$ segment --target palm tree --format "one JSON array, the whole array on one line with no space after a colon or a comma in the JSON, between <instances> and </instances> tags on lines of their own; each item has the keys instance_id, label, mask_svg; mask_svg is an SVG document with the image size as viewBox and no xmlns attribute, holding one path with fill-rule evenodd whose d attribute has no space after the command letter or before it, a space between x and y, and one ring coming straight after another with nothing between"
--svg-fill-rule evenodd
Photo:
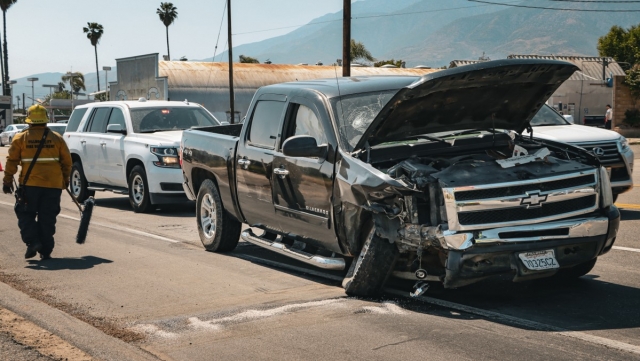
<instances>
[{"instance_id":1,"label":"palm tree","mask_svg":"<svg viewBox=\"0 0 640 361\"><path fill-rule=\"evenodd\" d=\"M96 68L96 72L98 91L100 91L100 81L99 77L98 64L97 45L100 39L103 34L103 26L99 24L94 22L91 23L87 22L88 27L83 27L83 32L87 34L87 38L91 41L92 47L93 45L95 50Z\"/></svg>"},{"instance_id":2,"label":"palm tree","mask_svg":"<svg viewBox=\"0 0 640 361\"><path fill-rule=\"evenodd\" d=\"M178 15L177 8L170 2L162 2L156 12L159 16L160 20L162 21L166 28L167 48L167 56L169 60L171 59L170 54L169 46L169 42L168 27L173 24Z\"/></svg>"},{"instance_id":3,"label":"palm tree","mask_svg":"<svg viewBox=\"0 0 640 361\"><path fill-rule=\"evenodd\" d=\"M67 73L69 75L63 75L61 79L63 83L64 82L68 82L73 93L77 93L81 90L86 90L84 75L83 74L79 72L75 72L73 76L71 74Z\"/></svg>"},{"instance_id":4,"label":"palm tree","mask_svg":"<svg viewBox=\"0 0 640 361\"><path fill-rule=\"evenodd\" d=\"M366 48L362 42L358 42L351 38L350 49L350 60L352 61L362 59L369 61L375 61L375 58L371 54Z\"/></svg>"},{"instance_id":5,"label":"palm tree","mask_svg":"<svg viewBox=\"0 0 640 361\"><path fill-rule=\"evenodd\" d=\"M10 95L10 88L8 85L9 80L8 59L7 46L6 23L6 12L11 6L17 2L17 0L0 0L0 9L2 10L3 14L4 41L3 47L4 53L4 75L3 84L5 84L5 89L4 95Z\"/></svg>"}]
</instances>

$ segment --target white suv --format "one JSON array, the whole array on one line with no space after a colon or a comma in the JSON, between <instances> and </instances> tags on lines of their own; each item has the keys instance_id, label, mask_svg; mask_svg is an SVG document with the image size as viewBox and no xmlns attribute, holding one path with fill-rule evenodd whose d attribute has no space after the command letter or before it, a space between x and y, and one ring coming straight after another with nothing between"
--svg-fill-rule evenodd
<instances>
[{"instance_id":1,"label":"white suv","mask_svg":"<svg viewBox=\"0 0 640 361\"><path fill-rule=\"evenodd\" d=\"M199 104L186 102L164 101L149 101L142 98L138 101L117 101L86 104L75 108L69 120L64 138L70 150L73 160L70 183L72 195L79 201L83 201L98 190L102 191L106 190L129 195L130 202L135 212L146 212L152 210L154 205L187 201L182 185L182 173L179 162L178 153L182 130L197 126L215 126L221 124L214 116Z\"/></svg>"}]
</instances>

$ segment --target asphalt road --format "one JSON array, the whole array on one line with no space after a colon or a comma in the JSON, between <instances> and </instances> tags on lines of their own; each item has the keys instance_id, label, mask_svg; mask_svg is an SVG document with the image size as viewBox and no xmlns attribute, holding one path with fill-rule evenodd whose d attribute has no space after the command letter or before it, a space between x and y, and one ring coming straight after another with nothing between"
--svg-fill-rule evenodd
<instances>
[{"instance_id":1,"label":"asphalt road","mask_svg":"<svg viewBox=\"0 0 640 361\"><path fill-rule=\"evenodd\" d=\"M356 299L346 297L340 285L340 274L319 271L243 243L233 252L222 255L203 251L196 230L193 204L167 207L150 214L133 214L126 197L99 192L87 244L74 244L78 213L67 196L63 197L63 212L59 219L53 261L23 260L24 249L12 209L13 197L0 194L0 281L0 306L15 312L97 359L112 360L154 359L171 360L250 359L376 359L483 360L508 359L547 360L640 359L640 240L640 191L636 189L619 197L623 219L615 250L600 258L593 272L572 284L555 284L544 281L515 284L506 279L494 279L452 291L434 285L420 300L409 299L406 284L394 281L383 299ZM12 340L0 339L0 349L7 350ZM4 159L7 148L0 148L0 159ZM640 146L634 146L635 153L640 155ZM24 359L17 353L13 360Z\"/></svg>"}]
</instances>

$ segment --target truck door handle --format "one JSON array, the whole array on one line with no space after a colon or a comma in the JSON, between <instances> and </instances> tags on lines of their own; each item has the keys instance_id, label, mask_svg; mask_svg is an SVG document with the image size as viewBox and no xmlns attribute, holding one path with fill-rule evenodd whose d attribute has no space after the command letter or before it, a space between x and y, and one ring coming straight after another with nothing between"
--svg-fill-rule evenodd
<instances>
[{"instance_id":1,"label":"truck door handle","mask_svg":"<svg viewBox=\"0 0 640 361\"><path fill-rule=\"evenodd\" d=\"M275 168L273 172L277 175L281 177L280 178L284 179L289 173L290 172L283 167L280 168Z\"/></svg>"},{"instance_id":2,"label":"truck door handle","mask_svg":"<svg viewBox=\"0 0 640 361\"><path fill-rule=\"evenodd\" d=\"M250 166L251 161L247 159L240 159L237 161L240 166L244 169L248 169L249 164Z\"/></svg>"},{"instance_id":3,"label":"truck door handle","mask_svg":"<svg viewBox=\"0 0 640 361\"><path fill-rule=\"evenodd\" d=\"M80 143L84 145L86 144L86 140L81 140Z\"/></svg>"},{"instance_id":4,"label":"truck door handle","mask_svg":"<svg viewBox=\"0 0 640 361\"><path fill-rule=\"evenodd\" d=\"M101 147L102 146L106 146L106 142L100 142Z\"/></svg>"}]
</instances>

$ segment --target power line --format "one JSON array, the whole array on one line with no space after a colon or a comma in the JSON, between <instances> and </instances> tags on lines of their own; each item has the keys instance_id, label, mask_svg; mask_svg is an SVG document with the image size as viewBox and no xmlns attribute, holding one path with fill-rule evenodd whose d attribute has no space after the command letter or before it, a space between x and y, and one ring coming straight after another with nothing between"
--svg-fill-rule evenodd
<instances>
[{"instance_id":1,"label":"power line","mask_svg":"<svg viewBox=\"0 0 640 361\"><path fill-rule=\"evenodd\" d=\"M386 17L399 16L419 14L426 13L431 13L463 9L481 7L487 6L491 6L492 4L486 5L478 5L461 7L441 9L410 12L402 13L398 13L366 16L352 17L352 19L357 20L372 18ZM310 23L282 27L266 29L259 30L232 34L235 35L243 35L257 33L294 28L299 28L305 26L309 26L318 24L322 24L336 22L342 22L342 19L335 19L333 20L329 20ZM511 3L520 2L518 1L509 2L498 4L499 5L503 5Z\"/></svg>"},{"instance_id":2,"label":"power line","mask_svg":"<svg viewBox=\"0 0 640 361\"><path fill-rule=\"evenodd\" d=\"M570 11L593 12L605 12L609 13L614 12L640 12L640 9L635 9L628 10L630 9L620 10L612 10L590 9L563 8L544 7L540 6L521 5L502 3L480 0L469 0L467 1L493 5L499 5L513 7L535 9L553 10L562 11Z\"/></svg>"},{"instance_id":3,"label":"power line","mask_svg":"<svg viewBox=\"0 0 640 361\"><path fill-rule=\"evenodd\" d=\"M590 3L608 3L606 4L613 3L640 3L640 1L638 0L549 0L547 1L563 2Z\"/></svg>"}]
</instances>

